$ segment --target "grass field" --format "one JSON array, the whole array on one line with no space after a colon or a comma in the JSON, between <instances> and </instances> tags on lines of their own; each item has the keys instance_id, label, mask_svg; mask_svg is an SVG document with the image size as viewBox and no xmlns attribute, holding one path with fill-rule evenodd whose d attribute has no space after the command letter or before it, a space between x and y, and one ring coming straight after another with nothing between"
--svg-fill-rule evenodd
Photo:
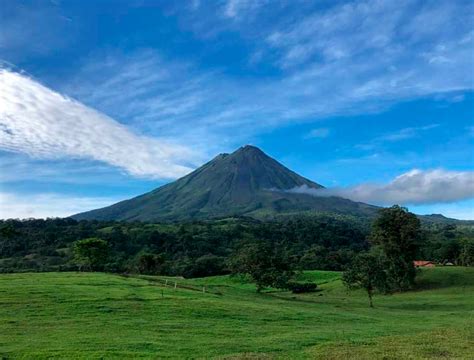
<instances>
[{"instance_id":1,"label":"grass field","mask_svg":"<svg viewBox=\"0 0 474 360\"><path fill-rule=\"evenodd\" d=\"M147 358L200 358L261 359L273 358L350 359L473 359L474 268L428 268L419 275L420 290L402 294L374 297L375 309L369 309L365 294L360 291L347 292L340 282L338 272L306 272L303 277L319 282L321 291L312 294L294 295L287 292L271 291L256 295L254 286L239 279L224 276L189 280L178 279L178 288L174 290L174 279L168 279L168 286L163 285L167 278L144 277L127 277L98 273L40 273L0 275L0 357L32 359L50 358L99 359L140 357Z\"/></svg>"}]
</instances>

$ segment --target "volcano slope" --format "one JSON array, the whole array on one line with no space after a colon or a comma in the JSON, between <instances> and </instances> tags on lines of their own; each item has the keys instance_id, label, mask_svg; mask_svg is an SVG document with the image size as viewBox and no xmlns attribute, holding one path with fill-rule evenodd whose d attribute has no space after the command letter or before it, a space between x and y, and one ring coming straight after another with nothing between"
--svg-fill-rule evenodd
<instances>
[{"instance_id":1,"label":"volcano slope","mask_svg":"<svg viewBox=\"0 0 474 360\"><path fill-rule=\"evenodd\" d=\"M379 208L374 206L337 197L312 196L307 194L290 192L291 190L303 187L310 189L321 189L323 186L305 178L288 169L256 147L247 145L230 154L221 154L189 174L175 181L142 195L104 208L77 214L71 217L77 220L108 220L147 221L151 222L201 220L234 216L249 216L259 218L270 218L280 214L327 213L350 215L362 217L372 217Z\"/></svg>"}]
</instances>

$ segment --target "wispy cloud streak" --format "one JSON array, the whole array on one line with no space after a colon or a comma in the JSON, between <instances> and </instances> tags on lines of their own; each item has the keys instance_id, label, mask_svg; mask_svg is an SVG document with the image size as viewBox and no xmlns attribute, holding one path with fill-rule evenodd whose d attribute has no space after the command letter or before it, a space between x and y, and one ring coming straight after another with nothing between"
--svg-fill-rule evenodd
<instances>
[{"instance_id":1,"label":"wispy cloud streak","mask_svg":"<svg viewBox=\"0 0 474 360\"><path fill-rule=\"evenodd\" d=\"M195 144L200 142L238 142L247 136L290 123L301 122L335 116L380 112L400 101L473 90L474 86L471 77L464 75L472 72L474 40L470 18L474 7L467 2L438 1L429 3L405 0L397 3L377 0L336 2L327 7L292 6L262 1L255 2L229 0L218 6L219 11L208 8L210 4L201 4L198 11L192 11L187 15L188 23L200 22L199 29L205 32L212 28L237 34L246 40L252 49L247 59L252 71L258 74L261 66L264 72L273 65L273 76L243 78L226 73L225 66L203 69L193 62L183 63L164 58L154 50L143 50L125 55L113 53L91 58L64 91L86 103L146 131L164 131L172 136L179 136ZM220 16L226 14L233 19L238 19L243 12L245 20L223 22ZM267 10L271 13L271 21L262 16ZM218 15L202 18L203 12ZM301 7L303 13L294 10ZM249 68L240 68L245 73ZM177 16L184 16L178 11Z\"/></svg>"},{"instance_id":2,"label":"wispy cloud streak","mask_svg":"<svg viewBox=\"0 0 474 360\"><path fill-rule=\"evenodd\" d=\"M396 131L379 136L364 144L360 144L355 147L362 149L367 150L373 149L379 147L388 142L393 143L405 140L416 138L421 136L426 135L425 132L439 127L439 124L431 124L426 126L416 127L409 127L400 129Z\"/></svg>"},{"instance_id":3,"label":"wispy cloud streak","mask_svg":"<svg viewBox=\"0 0 474 360\"><path fill-rule=\"evenodd\" d=\"M186 165L193 156L187 148L162 140L135 134L109 117L72 99L64 96L19 73L0 68L0 82L2 89L0 96L0 149L27 154L34 158L47 159L72 158L96 160L121 168L133 175L138 176L173 178L189 172L190 168Z\"/></svg>"}]
</instances>

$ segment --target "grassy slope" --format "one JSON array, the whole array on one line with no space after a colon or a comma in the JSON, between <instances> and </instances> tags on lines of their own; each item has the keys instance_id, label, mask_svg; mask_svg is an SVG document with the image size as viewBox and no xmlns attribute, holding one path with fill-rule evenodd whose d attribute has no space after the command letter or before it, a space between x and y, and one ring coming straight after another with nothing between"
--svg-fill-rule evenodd
<instances>
[{"instance_id":1,"label":"grassy slope","mask_svg":"<svg viewBox=\"0 0 474 360\"><path fill-rule=\"evenodd\" d=\"M360 359L383 358L454 358L467 359L473 339L474 269L462 268L437 268L424 270L420 277L420 284L424 290L375 298L375 309L368 308L366 296L360 291L348 292L341 286L338 273L324 272L308 272L303 275L320 283L323 292L296 296L285 292L269 292L259 295L255 293L253 286L238 279L226 277L186 280L178 280L178 284L198 289L206 286L206 293L188 289L164 287L160 283L164 278L126 278L114 275L74 273L8 274L0 275L0 356L16 358L59 358L164 357L297 358L356 358Z\"/></svg>"}]
</instances>

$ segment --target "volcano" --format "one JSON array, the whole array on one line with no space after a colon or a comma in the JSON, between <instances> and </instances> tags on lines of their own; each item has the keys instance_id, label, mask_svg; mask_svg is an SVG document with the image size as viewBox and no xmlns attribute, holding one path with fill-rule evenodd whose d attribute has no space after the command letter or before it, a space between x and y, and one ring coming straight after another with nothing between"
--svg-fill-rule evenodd
<instances>
[{"instance_id":1,"label":"volcano","mask_svg":"<svg viewBox=\"0 0 474 360\"><path fill-rule=\"evenodd\" d=\"M319 213L321 212L359 216L373 216L378 208L374 206L337 197L321 197L290 191L299 188L320 189L325 187L295 173L256 147L247 145L230 154L220 154L210 161L182 178L139 196L107 207L82 213L72 216L76 220L92 220L155 221L177 221L200 220L237 216L248 216L258 218L270 218L280 214Z\"/></svg>"}]
</instances>

